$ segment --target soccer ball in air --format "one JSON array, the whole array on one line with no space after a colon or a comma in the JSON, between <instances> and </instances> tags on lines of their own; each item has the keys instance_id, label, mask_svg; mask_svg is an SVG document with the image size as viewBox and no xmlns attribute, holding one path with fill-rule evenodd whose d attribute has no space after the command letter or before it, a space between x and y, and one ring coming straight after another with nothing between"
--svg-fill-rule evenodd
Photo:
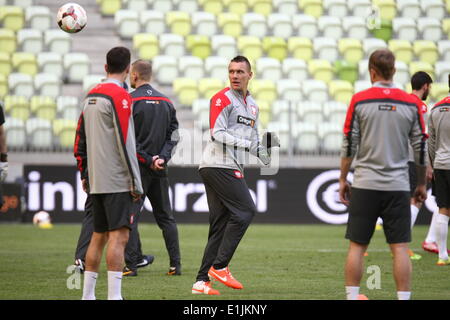
<instances>
[{"instance_id":1,"label":"soccer ball in air","mask_svg":"<svg viewBox=\"0 0 450 320\"><path fill-rule=\"evenodd\" d=\"M76 33L82 30L85 26L87 22L87 16L84 8L79 5L75 3L67 3L62 6L58 11L57 16L57 22L59 27L64 31L70 33Z\"/></svg>"},{"instance_id":2,"label":"soccer ball in air","mask_svg":"<svg viewBox=\"0 0 450 320\"><path fill-rule=\"evenodd\" d=\"M43 211L38 211L33 217L33 224L38 227L44 229L49 229L53 227L50 216L47 212Z\"/></svg>"}]
</instances>

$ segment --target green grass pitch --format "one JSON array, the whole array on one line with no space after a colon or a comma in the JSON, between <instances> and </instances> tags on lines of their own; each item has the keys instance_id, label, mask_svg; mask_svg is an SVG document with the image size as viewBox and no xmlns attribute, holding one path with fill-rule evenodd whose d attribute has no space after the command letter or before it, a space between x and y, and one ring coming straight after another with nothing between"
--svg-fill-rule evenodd
<instances>
[{"instance_id":1,"label":"green grass pitch","mask_svg":"<svg viewBox=\"0 0 450 320\"><path fill-rule=\"evenodd\" d=\"M345 227L324 225L251 225L230 264L230 269L235 277L243 283L244 290L234 290L217 283L213 286L221 292L220 296L191 295L191 290L202 256L207 237L208 225L179 225L179 231L183 270L183 275L176 277L165 276L168 269L168 259L161 232L156 225L140 224L140 231L144 253L153 253L156 257L152 265L139 270L138 277L124 278L122 286L123 295L126 299L171 300L187 300L220 299L275 300L282 299L293 300L323 300L345 299L343 270L348 242L344 238ZM11 224L0 224L0 299L80 299L82 294L82 282L80 289L67 289L67 280L71 275L66 273L67 267L73 263L73 255L80 228L78 224L56 224L52 230L42 230L31 225ZM428 230L428 226L415 226L411 248L422 255L422 259L413 263L413 299L450 299L450 267L436 267L437 255L422 251L420 244ZM396 299L392 269L392 259L384 238L383 232L377 231L369 248L369 256L365 258L365 270L373 264L380 268L380 289L368 289L367 280L371 275L365 271L360 290L371 299ZM106 267L103 259L96 292L97 299L106 299Z\"/></svg>"}]
</instances>

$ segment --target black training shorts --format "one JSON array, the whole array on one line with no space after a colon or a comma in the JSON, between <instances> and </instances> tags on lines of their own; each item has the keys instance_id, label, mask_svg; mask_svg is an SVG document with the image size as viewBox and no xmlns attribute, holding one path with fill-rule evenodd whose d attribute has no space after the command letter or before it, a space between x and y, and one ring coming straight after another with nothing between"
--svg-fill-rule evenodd
<instances>
[{"instance_id":1,"label":"black training shorts","mask_svg":"<svg viewBox=\"0 0 450 320\"><path fill-rule=\"evenodd\" d=\"M354 242L362 244L369 244L375 229L376 222L379 216L383 219L383 229L385 234L386 240L389 244L411 242L411 224L410 201L410 194L406 191L383 191L352 188L349 210L349 216L346 233L345 237Z\"/></svg>"},{"instance_id":2,"label":"black training shorts","mask_svg":"<svg viewBox=\"0 0 450 320\"><path fill-rule=\"evenodd\" d=\"M135 221L135 215L139 214L141 201L133 202L130 192L120 192L122 193L91 194L93 204L94 222L94 231L100 233L116 230L125 227L130 229Z\"/></svg>"},{"instance_id":3,"label":"black training shorts","mask_svg":"<svg viewBox=\"0 0 450 320\"><path fill-rule=\"evenodd\" d=\"M434 169L433 174L433 182L432 187L433 195L435 196L437 205L440 208L450 208L450 170Z\"/></svg>"}]
</instances>

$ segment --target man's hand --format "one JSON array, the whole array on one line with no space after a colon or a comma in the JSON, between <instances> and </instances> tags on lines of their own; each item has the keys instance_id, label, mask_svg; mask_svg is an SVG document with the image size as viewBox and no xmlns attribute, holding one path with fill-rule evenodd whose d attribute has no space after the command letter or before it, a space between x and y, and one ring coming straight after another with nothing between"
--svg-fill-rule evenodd
<instances>
[{"instance_id":1,"label":"man's hand","mask_svg":"<svg viewBox=\"0 0 450 320\"><path fill-rule=\"evenodd\" d=\"M261 143L266 149L269 149L273 147L280 147L280 142L279 138L276 134L275 132L265 132L263 135Z\"/></svg>"},{"instance_id":2,"label":"man's hand","mask_svg":"<svg viewBox=\"0 0 450 320\"><path fill-rule=\"evenodd\" d=\"M0 180L1 182L5 181L6 177L7 177L8 169L8 162L0 162Z\"/></svg>"},{"instance_id":3,"label":"man's hand","mask_svg":"<svg viewBox=\"0 0 450 320\"><path fill-rule=\"evenodd\" d=\"M345 180L339 180L339 195L341 203L342 203L348 207L350 203L351 191L351 187L349 183Z\"/></svg>"},{"instance_id":4,"label":"man's hand","mask_svg":"<svg viewBox=\"0 0 450 320\"><path fill-rule=\"evenodd\" d=\"M163 159L158 159L154 161L154 166L155 170L164 170L165 164L165 160Z\"/></svg>"},{"instance_id":5,"label":"man's hand","mask_svg":"<svg viewBox=\"0 0 450 320\"><path fill-rule=\"evenodd\" d=\"M427 192L426 185L418 185L415 190L414 192L414 196L413 196L416 202L420 202L423 203L427 198Z\"/></svg>"},{"instance_id":6,"label":"man's hand","mask_svg":"<svg viewBox=\"0 0 450 320\"><path fill-rule=\"evenodd\" d=\"M142 195L134 192L132 191L130 192L133 202L135 202L139 201Z\"/></svg>"},{"instance_id":7,"label":"man's hand","mask_svg":"<svg viewBox=\"0 0 450 320\"><path fill-rule=\"evenodd\" d=\"M83 191L86 191L84 192L89 193L89 184L87 179L85 178L86 179L82 179L82 185Z\"/></svg>"},{"instance_id":8,"label":"man's hand","mask_svg":"<svg viewBox=\"0 0 450 320\"><path fill-rule=\"evenodd\" d=\"M427 167L426 177L427 183L430 183L432 181L433 177L433 168L430 166Z\"/></svg>"}]
</instances>

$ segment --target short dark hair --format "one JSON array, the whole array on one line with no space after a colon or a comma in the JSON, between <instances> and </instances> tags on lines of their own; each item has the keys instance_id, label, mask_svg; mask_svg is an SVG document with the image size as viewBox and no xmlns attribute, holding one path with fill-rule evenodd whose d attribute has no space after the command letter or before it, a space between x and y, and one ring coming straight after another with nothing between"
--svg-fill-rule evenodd
<instances>
[{"instance_id":1,"label":"short dark hair","mask_svg":"<svg viewBox=\"0 0 450 320\"><path fill-rule=\"evenodd\" d=\"M235 57L230 61L230 63L233 62L238 62L236 63L242 62L246 63L248 67L248 70L251 71L251 65L249 60L244 56L239 55Z\"/></svg>"},{"instance_id":2,"label":"short dark hair","mask_svg":"<svg viewBox=\"0 0 450 320\"><path fill-rule=\"evenodd\" d=\"M411 85L413 90L420 90L425 84L429 84L433 82L432 78L425 72L423 71L418 71L412 76L411 81Z\"/></svg>"},{"instance_id":3,"label":"short dark hair","mask_svg":"<svg viewBox=\"0 0 450 320\"><path fill-rule=\"evenodd\" d=\"M378 49L371 54L369 60L369 69L375 69L379 75L386 80L391 80L395 72L395 56L390 50L386 49Z\"/></svg>"},{"instance_id":4,"label":"short dark hair","mask_svg":"<svg viewBox=\"0 0 450 320\"><path fill-rule=\"evenodd\" d=\"M130 64L131 56L130 49L123 47L115 47L108 51L106 56L107 64L107 72L110 74L115 74L124 72Z\"/></svg>"},{"instance_id":5,"label":"short dark hair","mask_svg":"<svg viewBox=\"0 0 450 320\"><path fill-rule=\"evenodd\" d=\"M139 59L132 63L133 68L133 72L134 70L138 75L140 80L149 81L152 77L152 65L150 61L142 60L143 59Z\"/></svg>"}]
</instances>

